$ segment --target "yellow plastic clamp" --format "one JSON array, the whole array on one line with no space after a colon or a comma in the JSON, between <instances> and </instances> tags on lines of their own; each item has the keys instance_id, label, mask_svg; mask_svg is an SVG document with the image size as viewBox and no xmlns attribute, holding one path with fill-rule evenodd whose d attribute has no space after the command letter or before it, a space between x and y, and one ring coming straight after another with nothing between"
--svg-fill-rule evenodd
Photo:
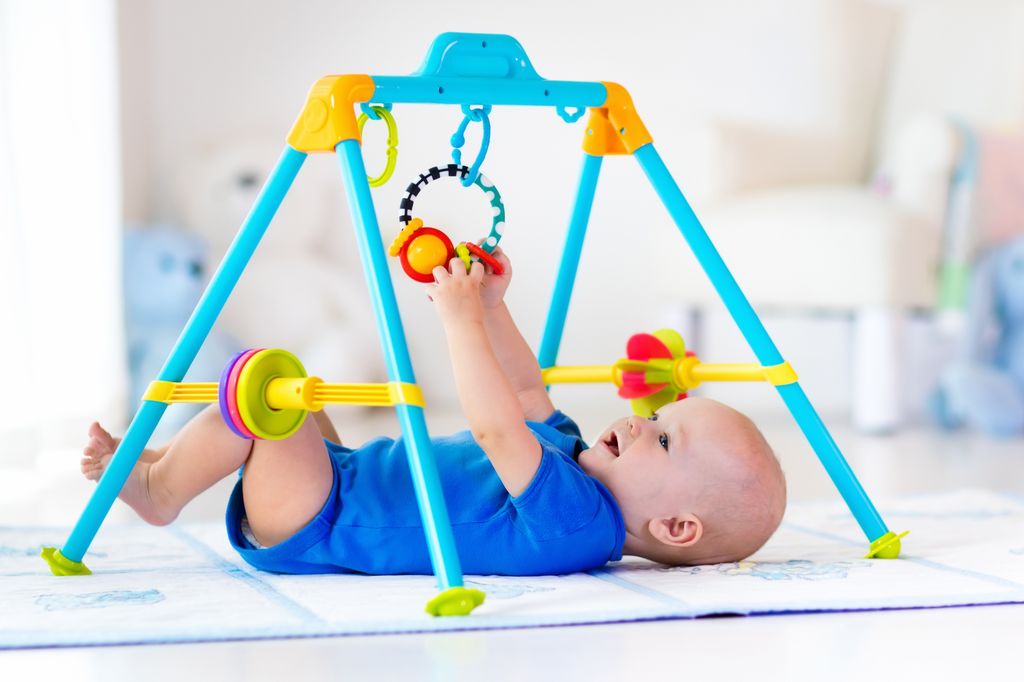
<instances>
[{"instance_id":1,"label":"yellow plastic clamp","mask_svg":"<svg viewBox=\"0 0 1024 682\"><path fill-rule=\"evenodd\" d=\"M143 400L168 403L170 402L170 398L176 385L176 382L160 381L152 381L149 385L146 391L142 397Z\"/></svg>"},{"instance_id":2,"label":"yellow plastic clamp","mask_svg":"<svg viewBox=\"0 0 1024 682\"><path fill-rule=\"evenodd\" d=\"M425 402L422 391L418 385L402 382L389 382L387 385L391 404L406 404L421 407L425 407Z\"/></svg>"},{"instance_id":3,"label":"yellow plastic clamp","mask_svg":"<svg viewBox=\"0 0 1024 682\"><path fill-rule=\"evenodd\" d=\"M167 403L208 403L217 402L218 383L182 383L163 381L152 381L143 396L143 400Z\"/></svg>"},{"instance_id":4,"label":"yellow plastic clamp","mask_svg":"<svg viewBox=\"0 0 1024 682\"><path fill-rule=\"evenodd\" d=\"M795 371L788 362L784 362L778 365L763 367L764 376L766 381L776 386L792 384L798 382L798 377Z\"/></svg>"}]
</instances>

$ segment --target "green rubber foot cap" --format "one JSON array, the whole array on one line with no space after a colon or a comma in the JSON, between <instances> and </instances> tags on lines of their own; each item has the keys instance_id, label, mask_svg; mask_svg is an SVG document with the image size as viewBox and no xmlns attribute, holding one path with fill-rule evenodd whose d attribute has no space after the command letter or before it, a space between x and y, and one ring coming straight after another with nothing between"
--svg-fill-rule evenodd
<instances>
[{"instance_id":1,"label":"green rubber foot cap","mask_svg":"<svg viewBox=\"0 0 1024 682\"><path fill-rule=\"evenodd\" d=\"M63 556L58 549L51 547L44 547L41 551L41 555L48 565L55 576L86 575L92 575L91 570L86 567L84 563L73 561Z\"/></svg>"},{"instance_id":2,"label":"green rubber foot cap","mask_svg":"<svg viewBox=\"0 0 1024 682\"><path fill-rule=\"evenodd\" d=\"M425 609L431 616L464 616L469 614L485 600L485 593L479 590L462 587L453 587L440 593L428 602Z\"/></svg>"},{"instance_id":3,"label":"green rubber foot cap","mask_svg":"<svg viewBox=\"0 0 1024 682\"><path fill-rule=\"evenodd\" d=\"M900 539L907 535L910 531L905 531L898 535L890 531L872 542L868 553L864 558L895 559L900 555L901 545Z\"/></svg>"}]
</instances>

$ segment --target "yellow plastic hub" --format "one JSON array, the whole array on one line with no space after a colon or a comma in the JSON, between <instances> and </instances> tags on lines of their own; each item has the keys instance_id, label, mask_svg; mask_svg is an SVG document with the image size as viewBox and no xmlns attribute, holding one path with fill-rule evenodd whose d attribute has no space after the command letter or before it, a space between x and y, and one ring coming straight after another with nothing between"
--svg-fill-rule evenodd
<instances>
[{"instance_id":1,"label":"yellow plastic hub","mask_svg":"<svg viewBox=\"0 0 1024 682\"><path fill-rule=\"evenodd\" d=\"M323 407L323 403L316 400L317 389L324 382L318 377L291 378L280 377L269 380L266 391L266 401L269 407L275 410L303 410L318 411Z\"/></svg>"},{"instance_id":2,"label":"yellow plastic hub","mask_svg":"<svg viewBox=\"0 0 1024 682\"><path fill-rule=\"evenodd\" d=\"M703 380L695 376L694 369L702 364L696 356L690 356L681 358L675 361L672 373L672 384L679 392L685 392L697 388Z\"/></svg>"}]
</instances>

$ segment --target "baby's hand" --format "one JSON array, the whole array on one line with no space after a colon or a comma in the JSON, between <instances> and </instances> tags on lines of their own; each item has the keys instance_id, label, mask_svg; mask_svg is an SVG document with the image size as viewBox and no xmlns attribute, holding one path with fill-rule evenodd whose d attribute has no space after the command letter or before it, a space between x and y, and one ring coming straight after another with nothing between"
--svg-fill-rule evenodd
<instances>
[{"instance_id":1,"label":"baby's hand","mask_svg":"<svg viewBox=\"0 0 1024 682\"><path fill-rule=\"evenodd\" d=\"M481 298L484 308L493 308L498 306L503 300L505 293L509 286L512 274L511 264L508 258L498 246L491 254L501 265L504 273L498 275L489 267L487 267L482 282Z\"/></svg>"},{"instance_id":2,"label":"baby's hand","mask_svg":"<svg viewBox=\"0 0 1024 682\"><path fill-rule=\"evenodd\" d=\"M484 267L480 262L474 262L468 274L462 260L457 257L449 261L448 268L439 265L433 269L435 283L427 285L428 297L435 303L442 322L446 327L457 322L483 322L483 305L481 299L481 283L484 278Z\"/></svg>"}]
</instances>

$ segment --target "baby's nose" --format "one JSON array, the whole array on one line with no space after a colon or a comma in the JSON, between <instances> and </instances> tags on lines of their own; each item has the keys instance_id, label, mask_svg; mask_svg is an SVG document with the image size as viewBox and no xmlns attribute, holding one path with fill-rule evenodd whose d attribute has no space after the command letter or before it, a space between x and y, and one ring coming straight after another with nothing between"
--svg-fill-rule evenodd
<instances>
[{"instance_id":1,"label":"baby's nose","mask_svg":"<svg viewBox=\"0 0 1024 682\"><path fill-rule=\"evenodd\" d=\"M635 436L640 428L640 419L634 415L627 418L627 425L631 435Z\"/></svg>"}]
</instances>

